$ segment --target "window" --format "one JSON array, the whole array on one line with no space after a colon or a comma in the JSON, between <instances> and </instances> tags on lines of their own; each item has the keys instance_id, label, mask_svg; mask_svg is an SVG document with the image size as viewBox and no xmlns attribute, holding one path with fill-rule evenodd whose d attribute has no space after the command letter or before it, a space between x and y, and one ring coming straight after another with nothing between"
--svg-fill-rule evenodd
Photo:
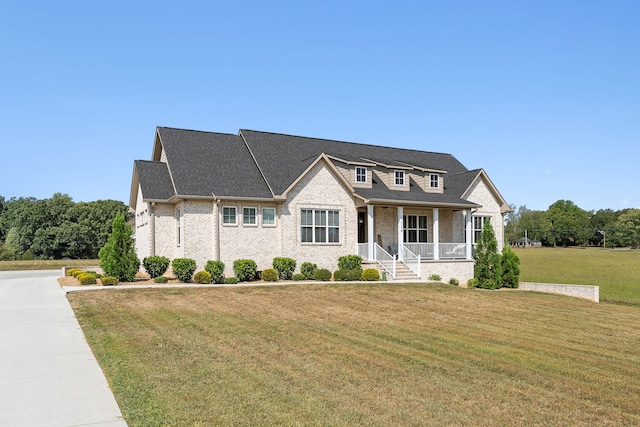
<instances>
[{"instance_id":1,"label":"window","mask_svg":"<svg viewBox=\"0 0 640 427\"><path fill-rule=\"evenodd\" d=\"M246 225L257 225L256 218L256 208L250 207L247 207L243 208L243 224Z\"/></svg>"},{"instance_id":2,"label":"window","mask_svg":"<svg viewBox=\"0 0 640 427\"><path fill-rule=\"evenodd\" d=\"M486 221L490 221L490 217L488 216L473 216L472 218L473 234L473 243L477 243L480 237L480 235L484 227Z\"/></svg>"},{"instance_id":3,"label":"window","mask_svg":"<svg viewBox=\"0 0 640 427\"><path fill-rule=\"evenodd\" d=\"M404 231L403 238L405 243L426 243L428 240L428 221L426 215L403 215Z\"/></svg>"},{"instance_id":4,"label":"window","mask_svg":"<svg viewBox=\"0 0 640 427\"><path fill-rule=\"evenodd\" d=\"M236 207L223 207L223 224L228 225L235 225L237 224L236 211Z\"/></svg>"},{"instance_id":5,"label":"window","mask_svg":"<svg viewBox=\"0 0 640 427\"><path fill-rule=\"evenodd\" d=\"M366 183L367 181L367 169L364 167L356 167L355 171L356 177L356 182L361 183Z\"/></svg>"},{"instance_id":6,"label":"window","mask_svg":"<svg viewBox=\"0 0 640 427\"><path fill-rule=\"evenodd\" d=\"M439 188L439 175L437 174L430 174L430 188Z\"/></svg>"},{"instance_id":7,"label":"window","mask_svg":"<svg viewBox=\"0 0 640 427\"><path fill-rule=\"evenodd\" d=\"M402 186L404 186L405 179L405 175L404 171L400 170L396 170L395 173L395 185Z\"/></svg>"},{"instance_id":8,"label":"window","mask_svg":"<svg viewBox=\"0 0 640 427\"><path fill-rule=\"evenodd\" d=\"M263 208L262 211L262 221L263 225L275 225L275 208Z\"/></svg>"},{"instance_id":9,"label":"window","mask_svg":"<svg viewBox=\"0 0 640 427\"><path fill-rule=\"evenodd\" d=\"M176 229L177 245L179 246L181 243L181 209L177 207L175 215L176 219Z\"/></svg>"},{"instance_id":10,"label":"window","mask_svg":"<svg viewBox=\"0 0 640 427\"><path fill-rule=\"evenodd\" d=\"M340 212L336 210L301 209L301 242L306 243L339 243Z\"/></svg>"}]
</instances>

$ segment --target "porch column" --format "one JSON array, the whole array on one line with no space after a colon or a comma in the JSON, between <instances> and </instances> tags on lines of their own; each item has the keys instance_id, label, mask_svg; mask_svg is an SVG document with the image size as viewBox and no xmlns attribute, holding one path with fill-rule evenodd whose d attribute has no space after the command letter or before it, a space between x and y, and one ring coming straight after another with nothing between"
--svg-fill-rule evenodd
<instances>
[{"instance_id":1,"label":"porch column","mask_svg":"<svg viewBox=\"0 0 640 427\"><path fill-rule=\"evenodd\" d=\"M404 225L403 224L403 206L398 206L397 209L398 218L397 221L397 231L398 253L398 259L401 260L403 259L403 252L401 249L404 243L403 238Z\"/></svg>"},{"instance_id":2,"label":"porch column","mask_svg":"<svg viewBox=\"0 0 640 427\"><path fill-rule=\"evenodd\" d=\"M465 211L465 219L466 247L466 258L471 261L472 257L472 219L471 210L467 210L469 211Z\"/></svg>"},{"instance_id":3,"label":"porch column","mask_svg":"<svg viewBox=\"0 0 640 427\"><path fill-rule=\"evenodd\" d=\"M434 252L434 260L439 260L439 208L433 208L433 230Z\"/></svg>"},{"instance_id":4,"label":"porch column","mask_svg":"<svg viewBox=\"0 0 640 427\"><path fill-rule=\"evenodd\" d=\"M367 205L367 230L368 260L370 261L375 260L374 241L375 243L374 232L374 205Z\"/></svg>"}]
</instances>

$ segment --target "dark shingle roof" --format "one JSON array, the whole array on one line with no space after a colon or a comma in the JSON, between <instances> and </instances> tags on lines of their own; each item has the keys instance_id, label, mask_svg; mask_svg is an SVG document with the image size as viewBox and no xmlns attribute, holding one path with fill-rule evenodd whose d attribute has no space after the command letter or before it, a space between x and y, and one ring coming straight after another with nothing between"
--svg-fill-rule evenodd
<instances>
[{"instance_id":1,"label":"dark shingle roof","mask_svg":"<svg viewBox=\"0 0 640 427\"><path fill-rule=\"evenodd\" d=\"M465 172L456 174L447 175L445 182L445 192L449 194L455 195L462 198L464 192L469 188L475 178L477 177L481 170L479 169L469 171Z\"/></svg>"},{"instance_id":2,"label":"dark shingle roof","mask_svg":"<svg viewBox=\"0 0 640 427\"><path fill-rule=\"evenodd\" d=\"M167 200L172 197L175 193L169 172L166 164L161 162L156 162L137 160L134 163L134 167L137 173L138 177L144 197L149 200Z\"/></svg>"}]
</instances>

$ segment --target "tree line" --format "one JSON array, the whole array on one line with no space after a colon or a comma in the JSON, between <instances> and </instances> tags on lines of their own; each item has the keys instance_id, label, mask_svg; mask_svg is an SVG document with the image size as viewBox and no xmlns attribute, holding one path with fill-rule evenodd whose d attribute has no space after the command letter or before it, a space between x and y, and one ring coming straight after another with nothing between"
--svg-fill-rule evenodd
<instances>
[{"instance_id":1,"label":"tree line","mask_svg":"<svg viewBox=\"0 0 640 427\"><path fill-rule=\"evenodd\" d=\"M545 211L530 210L524 205L517 208L512 205L513 212L507 214L505 218L505 239L512 244L518 240L526 237L531 241L539 241L545 246L571 246L632 247L638 248L640 244L640 209L632 208L615 211L610 209L603 209L596 211L587 211L582 209L570 200L558 200Z\"/></svg>"},{"instance_id":2,"label":"tree line","mask_svg":"<svg viewBox=\"0 0 640 427\"><path fill-rule=\"evenodd\" d=\"M74 202L69 195L57 193L48 199L38 199L30 197L11 198L7 200L0 195L0 260L21 259L60 259L64 258L81 259L94 259L98 257L98 253L105 244L111 232L113 220L119 212L129 220L128 208L123 202L112 200L101 200L90 202Z\"/></svg>"}]
</instances>

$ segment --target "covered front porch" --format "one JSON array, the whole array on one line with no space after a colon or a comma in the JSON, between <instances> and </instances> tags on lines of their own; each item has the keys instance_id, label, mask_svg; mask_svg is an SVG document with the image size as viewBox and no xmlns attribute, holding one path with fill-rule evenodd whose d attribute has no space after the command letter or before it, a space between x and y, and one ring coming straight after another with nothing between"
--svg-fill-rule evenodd
<instances>
[{"instance_id":1,"label":"covered front porch","mask_svg":"<svg viewBox=\"0 0 640 427\"><path fill-rule=\"evenodd\" d=\"M430 274L427 270L450 271L440 265L446 263L466 264L453 266L453 271L464 270L463 275L469 275L469 265L473 266L472 247L472 208L418 206L370 204L358 209L358 253L365 261L377 263L395 279L400 268L409 268L419 279Z\"/></svg>"}]
</instances>

